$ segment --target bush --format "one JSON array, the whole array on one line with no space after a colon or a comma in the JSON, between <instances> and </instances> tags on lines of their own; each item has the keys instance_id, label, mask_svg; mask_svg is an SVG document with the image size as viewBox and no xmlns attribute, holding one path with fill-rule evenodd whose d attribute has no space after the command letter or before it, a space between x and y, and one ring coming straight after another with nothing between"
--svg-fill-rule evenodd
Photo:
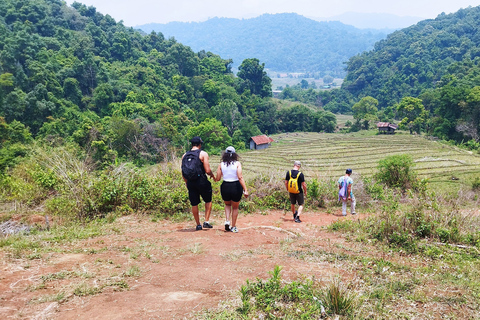
<instances>
[{"instance_id":1,"label":"bush","mask_svg":"<svg viewBox=\"0 0 480 320\"><path fill-rule=\"evenodd\" d=\"M320 318L323 312L322 304L317 297L321 297L322 293L313 285L313 281L309 280L298 282L284 283L281 279L280 273L281 267L275 266L270 278L265 281L258 279L254 282L247 281L246 285L242 286L240 290L242 305L236 311L241 315L231 315L235 318L243 318L250 319L255 318L278 319L303 319Z\"/></svg>"},{"instance_id":2,"label":"bush","mask_svg":"<svg viewBox=\"0 0 480 320\"><path fill-rule=\"evenodd\" d=\"M399 188L403 191L411 188L415 188L417 179L416 174L412 169L414 164L411 156L406 154L401 155L393 155L379 161L378 167L378 172L375 177L381 182L390 187L395 188Z\"/></svg>"}]
</instances>

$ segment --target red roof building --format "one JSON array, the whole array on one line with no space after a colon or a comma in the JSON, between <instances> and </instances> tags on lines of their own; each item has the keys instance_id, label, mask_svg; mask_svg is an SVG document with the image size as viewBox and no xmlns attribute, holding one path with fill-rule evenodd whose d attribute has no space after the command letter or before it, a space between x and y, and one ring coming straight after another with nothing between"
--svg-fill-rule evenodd
<instances>
[{"instance_id":1,"label":"red roof building","mask_svg":"<svg viewBox=\"0 0 480 320\"><path fill-rule=\"evenodd\" d=\"M261 135L259 136L251 137L249 141L251 150L259 150L268 148L273 141L275 141L272 138L268 137L265 135Z\"/></svg>"},{"instance_id":2,"label":"red roof building","mask_svg":"<svg viewBox=\"0 0 480 320\"><path fill-rule=\"evenodd\" d=\"M392 123L386 122L379 122L378 124L377 122L377 127L380 133L393 134L395 133L395 131L398 127L398 125Z\"/></svg>"}]
</instances>

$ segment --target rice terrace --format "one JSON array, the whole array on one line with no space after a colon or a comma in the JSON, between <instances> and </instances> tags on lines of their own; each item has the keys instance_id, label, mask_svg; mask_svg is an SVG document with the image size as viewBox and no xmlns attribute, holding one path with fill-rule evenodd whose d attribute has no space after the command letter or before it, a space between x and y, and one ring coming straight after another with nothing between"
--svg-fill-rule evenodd
<instances>
[{"instance_id":1,"label":"rice terrace","mask_svg":"<svg viewBox=\"0 0 480 320\"><path fill-rule=\"evenodd\" d=\"M213 229L197 232L188 210L167 215L154 211L135 212L125 206L96 221L77 223L62 223L62 216L53 216L47 229L41 206L14 210L12 203L3 203L1 211L2 222L8 220L31 226L30 232L1 238L0 315L2 319L361 319L478 319L480 315L480 231L478 190L471 186L480 174L480 155L445 143L407 134L385 136L369 131L355 134L286 133L272 136L274 141L269 149L240 153L246 180L252 195L241 202L237 235L223 231L223 207L218 192L218 184L214 185ZM418 192L402 193L378 184L372 178L381 159L394 154L411 154L419 179L428 178L427 186ZM295 224L288 210L283 182L285 171L291 168L293 160L301 160L309 188L302 224ZM336 181L348 166L353 169L358 212L356 216L342 217L336 197ZM149 176L164 174L180 181L179 161L146 169ZM211 162L215 167L220 157L212 154ZM179 183L174 186L185 192L183 184Z\"/></svg>"}]
</instances>

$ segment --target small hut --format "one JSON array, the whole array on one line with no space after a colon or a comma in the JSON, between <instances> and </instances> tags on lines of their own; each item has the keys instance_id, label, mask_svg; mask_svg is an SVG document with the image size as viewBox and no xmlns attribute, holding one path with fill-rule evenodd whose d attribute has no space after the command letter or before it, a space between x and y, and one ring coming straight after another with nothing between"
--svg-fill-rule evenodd
<instances>
[{"instance_id":1,"label":"small hut","mask_svg":"<svg viewBox=\"0 0 480 320\"><path fill-rule=\"evenodd\" d=\"M396 129L398 128L398 125L388 122L379 122L378 124L377 122L377 127L380 133L385 134L394 134Z\"/></svg>"},{"instance_id":2,"label":"small hut","mask_svg":"<svg viewBox=\"0 0 480 320\"><path fill-rule=\"evenodd\" d=\"M260 150L268 148L273 141L275 141L272 138L268 137L265 135L259 135L261 136L256 136L252 137L249 139L250 149L253 150Z\"/></svg>"}]
</instances>

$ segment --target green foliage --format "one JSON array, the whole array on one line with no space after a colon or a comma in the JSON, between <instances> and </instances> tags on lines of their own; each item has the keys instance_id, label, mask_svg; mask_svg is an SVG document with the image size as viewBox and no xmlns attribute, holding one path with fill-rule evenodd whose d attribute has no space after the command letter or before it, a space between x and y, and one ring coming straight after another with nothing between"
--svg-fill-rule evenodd
<instances>
[{"instance_id":1,"label":"green foliage","mask_svg":"<svg viewBox=\"0 0 480 320\"><path fill-rule=\"evenodd\" d=\"M426 111L423 104L421 99L409 97L404 97L397 106L397 110L399 118L402 119L399 125L400 128L407 129L412 133L415 132L419 134L426 128L426 124L428 116L428 111Z\"/></svg>"},{"instance_id":2,"label":"green foliage","mask_svg":"<svg viewBox=\"0 0 480 320\"><path fill-rule=\"evenodd\" d=\"M475 178L472 183L472 189L476 191L479 190L480 190L480 179L479 177L475 177Z\"/></svg>"},{"instance_id":3,"label":"green foliage","mask_svg":"<svg viewBox=\"0 0 480 320\"><path fill-rule=\"evenodd\" d=\"M201 147L206 151L212 153L219 153L232 143L231 137L228 135L227 128L225 128L219 120L207 118L197 126L192 127L188 130L187 135L188 141L195 136L200 136L204 142Z\"/></svg>"},{"instance_id":4,"label":"green foliage","mask_svg":"<svg viewBox=\"0 0 480 320\"><path fill-rule=\"evenodd\" d=\"M247 281L246 285L243 285L240 290L242 305L237 311L241 317L250 318L260 316L268 319L283 318L290 318L309 319L313 317L320 317L322 314L322 306L318 298L321 294L318 289L314 287L313 282L308 280L300 282L282 283L280 273L281 267L275 266L270 278L265 281L258 279L254 282Z\"/></svg>"},{"instance_id":5,"label":"green foliage","mask_svg":"<svg viewBox=\"0 0 480 320\"><path fill-rule=\"evenodd\" d=\"M239 67L239 70L237 74L239 78L243 80L240 86L242 92L248 90L252 93L259 96L264 97L270 97L272 89L271 88L271 80L264 69L265 65L263 62L260 66L259 59L253 58L245 59Z\"/></svg>"},{"instance_id":6,"label":"green foliage","mask_svg":"<svg viewBox=\"0 0 480 320\"><path fill-rule=\"evenodd\" d=\"M377 169L376 179L381 182L390 187L395 188L399 188L404 191L411 188L415 188L417 183L416 173L414 172L412 168L414 164L411 155L404 154L402 155L395 155L389 156L384 159L380 160Z\"/></svg>"},{"instance_id":7,"label":"green foliage","mask_svg":"<svg viewBox=\"0 0 480 320\"><path fill-rule=\"evenodd\" d=\"M377 113L378 109L377 110L378 100L369 96L363 98L357 103L353 105L352 110L354 118L357 122L357 123L361 125L362 129L368 130L371 124L378 121Z\"/></svg>"}]
</instances>

